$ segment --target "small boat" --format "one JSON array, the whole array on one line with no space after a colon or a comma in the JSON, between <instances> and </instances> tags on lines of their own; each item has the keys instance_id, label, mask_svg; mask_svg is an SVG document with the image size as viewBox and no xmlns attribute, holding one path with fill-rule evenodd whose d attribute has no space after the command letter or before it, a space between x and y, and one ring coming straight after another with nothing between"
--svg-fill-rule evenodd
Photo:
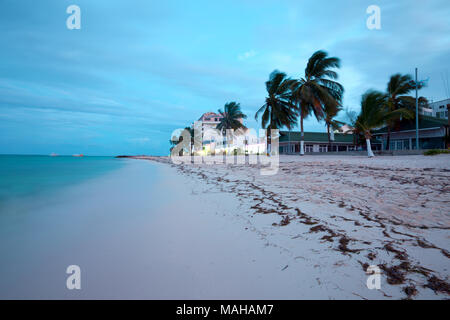
<instances>
[{"instance_id":1,"label":"small boat","mask_svg":"<svg viewBox=\"0 0 450 320\"><path fill-rule=\"evenodd\" d=\"M51 157L55 157L59 155L55 153L51 153L50 155Z\"/></svg>"},{"instance_id":2,"label":"small boat","mask_svg":"<svg viewBox=\"0 0 450 320\"><path fill-rule=\"evenodd\" d=\"M73 157L82 157L85 155L81 154L74 154Z\"/></svg>"}]
</instances>

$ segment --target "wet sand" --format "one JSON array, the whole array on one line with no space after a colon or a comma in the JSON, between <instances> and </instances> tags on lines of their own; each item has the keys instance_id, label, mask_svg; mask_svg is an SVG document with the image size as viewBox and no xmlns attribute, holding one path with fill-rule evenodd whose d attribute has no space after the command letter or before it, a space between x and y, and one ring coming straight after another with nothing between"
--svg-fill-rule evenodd
<instances>
[{"instance_id":1,"label":"wet sand","mask_svg":"<svg viewBox=\"0 0 450 320\"><path fill-rule=\"evenodd\" d=\"M239 209L239 203L232 194L217 192L199 193L194 189L197 182L180 174L169 166L146 161L124 160L129 162L125 167L101 178L81 184L55 195L52 200L30 199L26 211L20 216L6 218L2 215L2 231L0 235L0 298L5 299L245 299L294 298L300 287L314 286L315 280L309 278L307 273L299 276L294 269L281 271L289 260L277 248L269 247L239 221L231 218ZM66 285L66 268L70 265L78 265L81 269L81 290L67 290ZM306 297L316 298L321 296L321 292L312 288Z\"/></svg>"}]
</instances>

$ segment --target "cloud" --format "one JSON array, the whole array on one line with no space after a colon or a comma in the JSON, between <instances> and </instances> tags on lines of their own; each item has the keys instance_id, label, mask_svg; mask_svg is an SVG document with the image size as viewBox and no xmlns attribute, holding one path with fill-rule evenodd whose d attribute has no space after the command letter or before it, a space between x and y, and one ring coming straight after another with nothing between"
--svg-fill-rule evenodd
<instances>
[{"instance_id":1,"label":"cloud","mask_svg":"<svg viewBox=\"0 0 450 320\"><path fill-rule=\"evenodd\" d=\"M238 55L238 60L245 60L249 59L257 55L256 51L252 50L249 51L245 52L242 54Z\"/></svg>"},{"instance_id":2,"label":"cloud","mask_svg":"<svg viewBox=\"0 0 450 320\"><path fill-rule=\"evenodd\" d=\"M149 142L150 140L150 138L146 137L141 137L137 138L132 138L127 140L133 143L141 144L145 144Z\"/></svg>"},{"instance_id":3,"label":"cloud","mask_svg":"<svg viewBox=\"0 0 450 320\"><path fill-rule=\"evenodd\" d=\"M441 76L446 66L442 63L450 60L450 33L448 0L433 0L417 2L380 0L382 30L372 32L366 28L366 9L370 2L338 1L326 3L293 0L261 1L254 0L219 2L203 1L187 2L171 0L162 2L138 0L133 2L89 1L81 0L77 2L82 11L82 30L68 31L65 26L66 8L71 1L46 2L36 8L30 0L0 2L0 75L0 147L2 152L36 150L48 144L57 152L57 146L69 138L76 154L83 145L105 145L102 152L166 153L171 131L188 125L206 111L215 111L229 101L239 101L248 116L248 125L256 126L252 116L264 102L266 93L264 84L272 70L279 69L294 78L302 77L307 60L315 50L323 49L342 60L339 80L345 86L344 105L358 111L361 94L369 88L384 90L389 76L395 72L412 73L417 65L421 79L430 77L429 86L420 93L435 100L445 97ZM323 125L310 118L305 124L307 130L325 130Z\"/></svg>"}]
</instances>

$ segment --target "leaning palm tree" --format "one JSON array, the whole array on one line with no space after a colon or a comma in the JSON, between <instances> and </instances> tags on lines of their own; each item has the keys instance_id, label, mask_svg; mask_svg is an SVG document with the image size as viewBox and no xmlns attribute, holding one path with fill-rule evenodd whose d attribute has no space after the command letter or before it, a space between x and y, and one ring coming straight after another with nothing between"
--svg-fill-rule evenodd
<instances>
[{"instance_id":1,"label":"leaning palm tree","mask_svg":"<svg viewBox=\"0 0 450 320\"><path fill-rule=\"evenodd\" d=\"M345 124L344 122L336 120L335 118L339 112L343 110L344 109L340 106L334 107L336 106L330 106L326 104L324 107L324 121L327 129L328 143L328 150L332 149L331 148L331 132L337 130L343 125Z\"/></svg>"},{"instance_id":2,"label":"leaning palm tree","mask_svg":"<svg viewBox=\"0 0 450 320\"><path fill-rule=\"evenodd\" d=\"M171 153L173 149L173 148L178 145L178 144L183 142L184 138L183 137L183 132L180 132L179 135L175 135L169 140L170 146L171 144L170 151ZM193 155L194 139L194 129L191 127L186 127L182 130L188 132L190 137L189 144L189 152L191 156ZM179 155L183 155L183 149L181 149Z\"/></svg>"},{"instance_id":3,"label":"leaning palm tree","mask_svg":"<svg viewBox=\"0 0 450 320\"><path fill-rule=\"evenodd\" d=\"M227 142L227 147L230 140L231 136L227 137L227 129L232 129L236 131L242 131L247 128L243 125L242 119L246 119L247 117L241 110L240 104L235 102L229 102L224 105L224 110L219 109L218 112L223 116L216 128L217 129L222 132L223 135Z\"/></svg>"},{"instance_id":4,"label":"leaning palm tree","mask_svg":"<svg viewBox=\"0 0 450 320\"><path fill-rule=\"evenodd\" d=\"M354 124L356 133L363 134L366 141L368 156L370 157L374 157L371 147L371 143L370 140L372 136L371 131L376 128L378 128L401 116L407 118L411 118L412 116L411 112L405 108L401 108L396 110L390 110L386 101L388 99L387 95L377 91L370 90L362 96L361 103L361 110Z\"/></svg>"},{"instance_id":5,"label":"leaning palm tree","mask_svg":"<svg viewBox=\"0 0 450 320\"><path fill-rule=\"evenodd\" d=\"M170 154L172 154L174 148L179 144L183 142L183 136L179 135L180 136L172 136L171 140L169 140L171 146L170 149ZM178 152L178 156L183 156L184 152L184 148L181 148Z\"/></svg>"},{"instance_id":6,"label":"leaning palm tree","mask_svg":"<svg viewBox=\"0 0 450 320\"><path fill-rule=\"evenodd\" d=\"M415 98L409 95L415 88L415 83L413 80L411 75L403 75L398 73L391 76L389 81L387 85L387 105L390 111L394 111L402 108L410 110L411 112L415 112ZM401 115L397 115L399 116L390 120L387 124L387 134L386 149L389 150L390 146L390 141L391 131L396 123L401 119ZM419 101L421 105L427 104L427 100L423 97L420 97ZM419 89L423 86L419 85Z\"/></svg>"},{"instance_id":7,"label":"leaning palm tree","mask_svg":"<svg viewBox=\"0 0 450 320\"><path fill-rule=\"evenodd\" d=\"M300 115L301 144L300 149L300 154L304 156L304 133L303 122L305 118L312 114L319 120L324 119L324 105L331 109L337 108L340 104L344 90L343 86L335 80L338 78L338 74L331 69L340 67L340 60L335 57L329 57L325 51L317 51L309 59L306 67L304 77L296 81L292 89L292 99L297 105Z\"/></svg>"},{"instance_id":8,"label":"leaning palm tree","mask_svg":"<svg viewBox=\"0 0 450 320\"><path fill-rule=\"evenodd\" d=\"M256 121L261 113L261 125L263 129L267 129L266 133L267 139L268 153L271 153L271 142L270 138L272 129L278 129L283 127L287 127L290 130L295 124L298 115L294 104L293 104L291 99L292 95L291 91L294 81L286 77L286 74L277 70L275 70L270 74L269 79L266 83L266 88L268 95L265 100L265 102L255 114L255 119Z\"/></svg>"}]
</instances>

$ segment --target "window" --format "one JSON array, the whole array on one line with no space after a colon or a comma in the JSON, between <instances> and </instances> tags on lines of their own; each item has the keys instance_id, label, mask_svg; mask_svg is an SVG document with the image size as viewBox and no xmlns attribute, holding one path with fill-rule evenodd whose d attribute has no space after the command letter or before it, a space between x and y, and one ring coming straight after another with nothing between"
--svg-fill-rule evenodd
<instances>
[{"instance_id":1,"label":"window","mask_svg":"<svg viewBox=\"0 0 450 320\"><path fill-rule=\"evenodd\" d=\"M305 152L313 152L313 145L305 145Z\"/></svg>"},{"instance_id":2,"label":"window","mask_svg":"<svg viewBox=\"0 0 450 320\"><path fill-rule=\"evenodd\" d=\"M394 150L395 144L395 142L394 141L390 141L389 148L390 150Z\"/></svg>"},{"instance_id":3,"label":"window","mask_svg":"<svg viewBox=\"0 0 450 320\"><path fill-rule=\"evenodd\" d=\"M403 142L403 148L404 150L408 150L410 149L409 140L410 139L404 139Z\"/></svg>"},{"instance_id":4,"label":"window","mask_svg":"<svg viewBox=\"0 0 450 320\"><path fill-rule=\"evenodd\" d=\"M327 152L327 145L320 145L319 148L319 152Z\"/></svg>"}]
</instances>

